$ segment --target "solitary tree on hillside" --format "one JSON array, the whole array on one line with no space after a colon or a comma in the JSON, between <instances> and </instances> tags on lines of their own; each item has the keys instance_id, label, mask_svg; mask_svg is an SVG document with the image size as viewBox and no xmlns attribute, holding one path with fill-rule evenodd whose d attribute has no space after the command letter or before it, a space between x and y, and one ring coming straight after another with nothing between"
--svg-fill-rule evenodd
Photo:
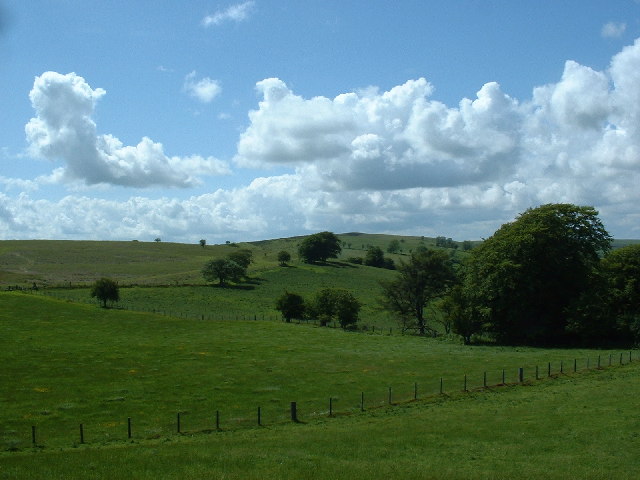
<instances>
[{"instance_id":1,"label":"solitary tree on hillside","mask_svg":"<svg viewBox=\"0 0 640 480\"><path fill-rule=\"evenodd\" d=\"M202 270L202 274L206 281L211 282L218 280L221 287L225 286L227 281L229 280L237 282L245 275L245 269L244 269L234 261L229 259L213 259L205 264Z\"/></svg>"},{"instance_id":2,"label":"solitary tree on hillside","mask_svg":"<svg viewBox=\"0 0 640 480\"><path fill-rule=\"evenodd\" d=\"M278 256L277 258L280 265L281 266L286 266L287 264L291 259L291 254L287 251L282 251L278 252Z\"/></svg>"},{"instance_id":3,"label":"solitary tree on hillside","mask_svg":"<svg viewBox=\"0 0 640 480\"><path fill-rule=\"evenodd\" d=\"M201 239L199 242L200 245L203 249L206 245L206 239Z\"/></svg>"},{"instance_id":4,"label":"solitary tree on hillside","mask_svg":"<svg viewBox=\"0 0 640 480\"><path fill-rule=\"evenodd\" d=\"M103 308L107 308L107 302L115 302L119 301L119 288L116 282L108 278L101 278L94 283L90 293L92 297L98 298L102 303Z\"/></svg>"},{"instance_id":5,"label":"solitary tree on hillside","mask_svg":"<svg viewBox=\"0 0 640 480\"><path fill-rule=\"evenodd\" d=\"M299 246L299 254L305 263L324 262L329 258L337 258L341 251L340 241L336 235L331 232L325 231L306 237Z\"/></svg>"}]
</instances>

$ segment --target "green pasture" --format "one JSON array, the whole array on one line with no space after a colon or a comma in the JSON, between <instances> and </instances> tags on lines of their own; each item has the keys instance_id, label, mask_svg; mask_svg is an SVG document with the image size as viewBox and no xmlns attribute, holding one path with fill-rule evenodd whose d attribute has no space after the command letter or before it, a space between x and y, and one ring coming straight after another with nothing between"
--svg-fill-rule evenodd
<instances>
[{"instance_id":1,"label":"green pasture","mask_svg":"<svg viewBox=\"0 0 640 480\"><path fill-rule=\"evenodd\" d=\"M467 346L425 338L343 332L339 329L261 321L217 321L186 319L83 305L27 293L0 293L0 363L0 396L4 404L0 414L1 450L30 448L32 426L37 426L37 442L51 448L77 444L79 423L84 425L87 441L99 445L127 440L127 417L133 420L135 439L150 439L176 432L177 413L181 413L183 431L209 430L214 426L216 410L220 415L220 427L227 431L256 426L259 406L263 424L272 426L288 421L290 402L297 401L301 419L308 421L328 415L330 397L335 413L359 412L363 393L366 408L379 407L392 403L413 400L417 388L418 398L439 395L441 377L445 394L463 391L465 374L468 389L483 387L485 371L488 385L502 384L502 369L507 383L518 382L518 368L524 368L526 380L533 380L537 366L541 380L546 378L549 361L554 375L560 372L561 361L565 374L573 374L574 362L578 371L596 367L598 355L602 364L628 362L628 352L598 351Z\"/></svg>"},{"instance_id":2,"label":"green pasture","mask_svg":"<svg viewBox=\"0 0 640 480\"><path fill-rule=\"evenodd\" d=\"M120 289L120 300L116 307L148 312L154 312L181 317L213 319L259 319L280 320L280 314L275 308L276 299L287 291L298 293L310 301L318 290L329 287L349 289L362 304L361 324L387 329L398 327L391 315L379 308L380 287L379 281L393 277L394 273L390 270L332 262L322 266L299 264L286 267L273 267L254 274L247 282L225 288L219 288L217 284L209 285L202 283L198 285L155 287L148 286L126 287ZM48 289L42 292L56 297L86 303L97 303L90 296L90 288Z\"/></svg>"},{"instance_id":3,"label":"green pasture","mask_svg":"<svg viewBox=\"0 0 640 480\"><path fill-rule=\"evenodd\" d=\"M85 445L56 449L44 448L0 454L0 479L105 479L109 478L164 479L354 479L539 479L632 480L640 476L639 437L640 417L636 400L640 394L639 363L624 366L559 377L530 386L491 389L449 397L440 401L415 402L336 418L323 417L305 424L286 423L231 432L217 432L164 436L150 440L133 440L100 447Z\"/></svg>"}]
</instances>

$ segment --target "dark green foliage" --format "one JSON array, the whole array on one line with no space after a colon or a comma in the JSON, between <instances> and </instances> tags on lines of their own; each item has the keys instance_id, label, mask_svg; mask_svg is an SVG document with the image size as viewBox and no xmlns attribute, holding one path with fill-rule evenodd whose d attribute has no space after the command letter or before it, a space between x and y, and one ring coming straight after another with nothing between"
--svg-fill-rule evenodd
<instances>
[{"instance_id":1,"label":"dark green foliage","mask_svg":"<svg viewBox=\"0 0 640 480\"><path fill-rule=\"evenodd\" d=\"M450 238L447 238L443 236L437 236L436 239L435 244L437 247L458 249L458 244Z\"/></svg>"},{"instance_id":2,"label":"dark green foliage","mask_svg":"<svg viewBox=\"0 0 640 480\"><path fill-rule=\"evenodd\" d=\"M332 321L337 321L344 330L355 326L359 318L359 313L361 306L360 302L355 298L351 292L343 289L329 288L325 288L318 292L315 296L311 309L310 315L320 320L321 325L326 325Z\"/></svg>"},{"instance_id":3,"label":"dark green foliage","mask_svg":"<svg viewBox=\"0 0 640 480\"><path fill-rule=\"evenodd\" d=\"M203 249L206 245L206 239L201 239L199 242L200 245Z\"/></svg>"},{"instance_id":4,"label":"dark green foliage","mask_svg":"<svg viewBox=\"0 0 640 480\"><path fill-rule=\"evenodd\" d=\"M282 296L277 299L276 304L276 310L280 311L284 320L288 323L293 319L300 319L304 318L306 307L303 297L294 293L285 292Z\"/></svg>"},{"instance_id":5,"label":"dark green foliage","mask_svg":"<svg viewBox=\"0 0 640 480\"><path fill-rule=\"evenodd\" d=\"M601 254L609 250L611 238L600 221L596 210L592 207L567 204L550 204L525 211L514 222L505 224L491 237L473 250L466 270L464 292L476 311L486 313L485 328L499 343L548 345L567 343L570 339L566 332L568 309L588 288Z\"/></svg>"},{"instance_id":6,"label":"dark green foliage","mask_svg":"<svg viewBox=\"0 0 640 480\"><path fill-rule=\"evenodd\" d=\"M470 344L472 336L482 331L482 315L473 305L469 300L464 291L462 285L455 285L445 297L439 302L438 306L443 315L444 319L443 323L450 325L451 330L456 334L461 336L465 345Z\"/></svg>"},{"instance_id":7,"label":"dark green foliage","mask_svg":"<svg viewBox=\"0 0 640 480\"><path fill-rule=\"evenodd\" d=\"M206 281L211 282L219 279L220 286L225 286L227 281L232 280L230 281L238 282L245 275L246 271L243 267L231 259L227 258L228 259L213 259L206 263L202 269L202 274Z\"/></svg>"},{"instance_id":8,"label":"dark green foliage","mask_svg":"<svg viewBox=\"0 0 640 480\"><path fill-rule=\"evenodd\" d=\"M348 257L346 261L353 264L362 265L363 263L363 258L361 257Z\"/></svg>"},{"instance_id":9,"label":"dark green foliage","mask_svg":"<svg viewBox=\"0 0 640 480\"><path fill-rule=\"evenodd\" d=\"M384 268L391 270L395 270L396 268L395 263L392 258L385 257L384 259L384 263L383 268Z\"/></svg>"},{"instance_id":10,"label":"dark green foliage","mask_svg":"<svg viewBox=\"0 0 640 480\"><path fill-rule=\"evenodd\" d=\"M434 300L442 296L453 283L455 279L455 275L450 257L445 251L439 250L422 249L412 254L409 262L400 264L397 269L399 274L393 281L381 282L383 296L382 301L383 307L398 315L403 331L414 331L420 335L424 335L428 332L435 335L435 330L427 325L427 320L425 316L425 308Z\"/></svg>"},{"instance_id":11,"label":"dark green foliage","mask_svg":"<svg viewBox=\"0 0 640 480\"><path fill-rule=\"evenodd\" d=\"M393 254L399 253L401 251L400 242L396 239L392 239L387 248L387 252Z\"/></svg>"},{"instance_id":12,"label":"dark green foliage","mask_svg":"<svg viewBox=\"0 0 640 480\"><path fill-rule=\"evenodd\" d=\"M103 304L103 308L107 308L107 302L119 302L119 288L116 282L108 278L100 278L92 287L90 293L92 297L98 298Z\"/></svg>"},{"instance_id":13,"label":"dark green foliage","mask_svg":"<svg viewBox=\"0 0 640 480\"><path fill-rule=\"evenodd\" d=\"M625 345L638 344L640 340L640 245L631 245L612 252L601 260L598 274L593 276L591 286L573 306L568 329L578 336L581 344L597 346L610 345Z\"/></svg>"},{"instance_id":14,"label":"dark green foliage","mask_svg":"<svg viewBox=\"0 0 640 480\"><path fill-rule=\"evenodd\" d=\"M305 238L300 245L298 252L302 260L306 263L324 262L329 258L337 258L341 251L340 241L336 235L331 232L326 231L311 235Z\"/></svg>"},{"instance_id":15,"label":"dark green foliage","mask_svg":"<svg viewBox=\"0 0 640 480\"><path fill-rule=\"evenodd\" d=\"M380 268L383 268L385 264L384 260L384 253L380 247L374 246L368 247L368 249L364 258L364 265Z\"/></svg>"},{"instance_id":16,"label":"dark green foliage","mask_svg":"<svg viewBox=\"0 0 640 480\"><path fill-rule=\"evenodd\" d=\"M291 259L291 254L287 251L282 250L278 253L277 257L278 263L279 261L280 266L286 266L287 264Z\"/></svg>"},{"instance_id":17,"label":"dark green foliage","mask_svg":"<svg viewBox=\"0 0 640 480\"><path fill-rule=\"evenodd\" d=\"M234 262L239 265L246 271L249 266L252 262L252 258L253 254L251 250L247 249L240 249L231 253L227 257Z\"/></svg>"}]
</instances>

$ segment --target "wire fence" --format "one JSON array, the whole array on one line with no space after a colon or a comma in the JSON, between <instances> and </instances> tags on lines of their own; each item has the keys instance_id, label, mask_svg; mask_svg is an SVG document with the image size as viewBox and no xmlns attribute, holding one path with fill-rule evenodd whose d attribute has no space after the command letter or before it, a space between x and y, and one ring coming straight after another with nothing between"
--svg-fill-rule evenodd
<instances>
[{"instance_id":1,"label":"wire fence","mask_svg":"<svg viewBox=\"0 0 640 480\"><path fill-rule=\"evenodd\" d=\"M15 432L5 449L9 451L21 451L21 445L29 444L31 448L74 446L81 444L96 445L127 441L140 441L170 437L174 435L191 435L274 426L292 422L302 424L324 418L333 418L402 405L420 401L425 402L447 397L485 391L502 387L530 384L550 378L625 365L638 360L638 351L627 351L580 359L576 358L571 362L560 361L526 368L522 367L465 374L456 378L442 377L434 384L381 385L376 391L355 391L350 395L342 397L328 395L321 399L307 399L272 405L256 405L252 408L228 406L210 410L199 408L177 411L173 418L158 418L142 414L99 421L93 423L68 420L55 424L51 421L44 427L34 424L23 423L25 431Z\"/></svg>"}]
</instances>

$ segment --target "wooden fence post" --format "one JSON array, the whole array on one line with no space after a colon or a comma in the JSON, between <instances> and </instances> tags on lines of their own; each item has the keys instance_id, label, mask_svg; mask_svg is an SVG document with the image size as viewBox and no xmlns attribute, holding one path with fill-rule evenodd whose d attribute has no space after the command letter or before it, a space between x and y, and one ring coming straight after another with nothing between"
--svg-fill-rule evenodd
<instances>
[{"instance_id":1,"label":"wooden fence post","mask_svg":"<svg viewBox=\"0 0 640 480\"><path fill-rule=\"evenodd\" d=\"M36 443L36 426L32 426L31 428L32 438L32 443L35 447Z\"/></svg>"},{"instance_id":2,"label":"wooden fence post","mask_svg":"<svg viewBox=\"0 0 640 480\"><path fill-rule=\"evenodd\" d=\"M177 433L180 434L181 432L181 419L180 412L178 412L177 415Z\"/></svg>"},{"instance_id":3,"label":"wooden fence post","mask_svg":"<svg viewBox=\"0 0 640 480\"><path fill-rule=\"evenodd\" d=\"M258 426L262 426L261 421L261 408L262 407L258 406L257 414Z\"/></svg>"},{"instance_id":4,"label":"wooden fence post","mask_svg":"<svg viewBox=\"0 0 640 480\"><path fill-rule=\"evenodd\" d=\"M523 383L524 379L524 368L522 367L520 367L518 373L519 383Z\"/></svg>"},{"instance_id":5,"label":"wooden fence post","mask_svg":"<svg viewBox=\"0 0 640 480\"><path fill-rule=\"evenodd\" d=\"M577 370L577 359L574 359L574 374Z\"/></svg>"},{"instance_id":6,"label":"wooden fence post","mask_svg":"<svg viewBox=\"0 0 640 480\"><path fill-rule=\"evenodd\" d=\"M483 375L483 387L486 388L487 386L487 372L485 371Z\"/></svg>"},{"instance_id":7,"label":"wooden fence post","mask_svg":"<svg viewBox=\"0 0 640 480\"><path fill-rule=\"evenodd\" d=\"M132 437L132 433L131 418L129 417L128 416L127 420L128 438L131 439Z\"/></svg>"},{"instance_id":8,"label":"wooden fence post","mask_svg":"<svg viewBox=\"0 0 640 480\"><path fill-rule=\"evenodd\" d=\"M84 437L83 424L81 423L79 427L80 435L80 443L83 444L84 444Z\"/></svg>"},{"instance_id":9,"label":"wooden fence post","mask_svg":"<svg viewBox=\"0 0 640 480\"><path fill-rule=\"evenodd\" d=\"M296 423L300 422L299 421L297 415L297 406L296 402L291 402L290 406L291 416L291 420Z\"/></svg>"},{"instance_id":10,"label":"wooden fence post","mask_svg":"<svg viewBox=\"0 0 640 480\"><path fill-rule=\"evenodd\" d=\"M443 379L441 376L440 381L440 394L443 394Z\"/></svg>"},{"instance_id":11,"label":"wooden fence post","mask_svg":"<svg viewBox=\"0 0 640 480\"><path fill-rule=\"evenodd\" d=\"M388 388L388 402L391 406L392 402L392 388L390 385Z\"/></svg>"},{"instance_id":12,"label":"wooden fence post","mask_svg":"<svg viewBox=\"0 0 640 480\"><path fill-rule=\"evenodd\" d=\"M220 430L220 417L219 410L216 410L216 430Z\"/></svg>"},{"instance_id":13,"label":"wooden fence post","mask_svg":"<svg viewBox=\"0 0 640 480\"><path fill-rule=\"evenodd\" d=\"M467 376L465 373L464 378L464 389L463 391L467 392Z\"/></svg>"},{"instance_id":14,"label":"wooden fence post","mask_svg":"<svg viewBox=\"0 0 640 480\"><path fill-rule=\"evenodd\" d=\"M364 392L361 392L361 411L364 411Z\"/></svg>"}]
</instances>

